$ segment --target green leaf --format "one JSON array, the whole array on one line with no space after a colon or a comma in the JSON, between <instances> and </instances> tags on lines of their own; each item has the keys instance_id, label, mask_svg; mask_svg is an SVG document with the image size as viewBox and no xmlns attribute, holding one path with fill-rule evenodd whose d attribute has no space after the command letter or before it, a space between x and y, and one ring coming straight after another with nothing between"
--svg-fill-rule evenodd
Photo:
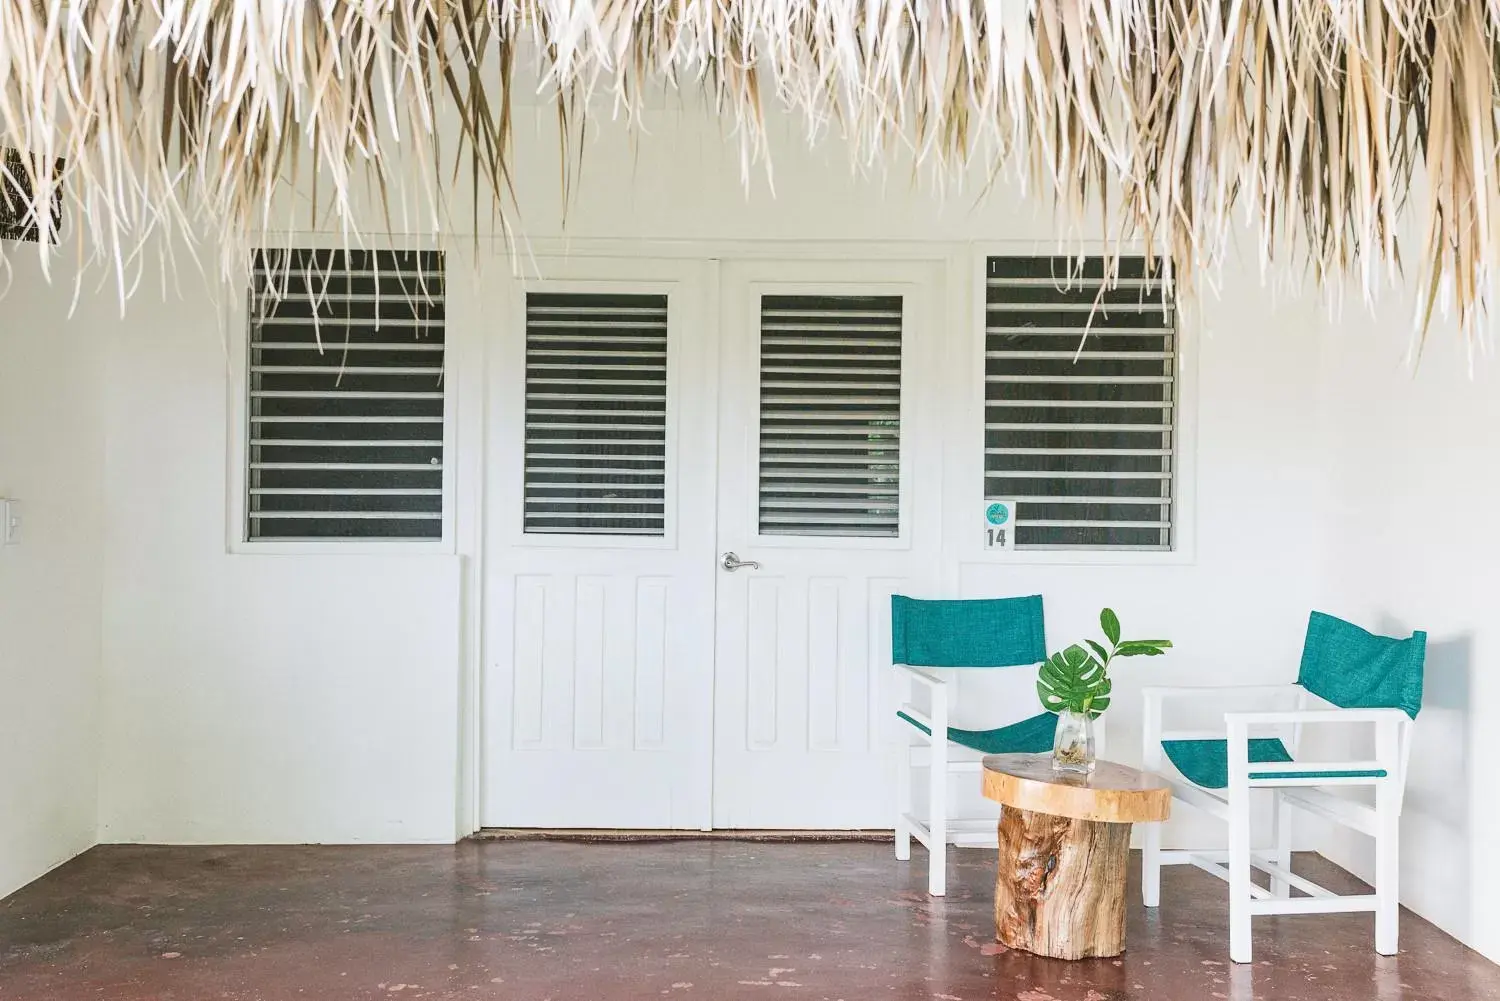
<instances>
[{"instance_id":1,"label":"green leaf","mask_svg":"<svg viewBox=\"0 0 1500 1001\"><path fill-rule=\"evenodd\" d=\"M1092 639L1086 641L1093 650L1101 663L1110 659L1110 654L1103 646Z\"/></svg>"},{"instance_id":2,"label":"green leaf","mask_svg":"<svg viewBox=\"0 0 1500 1001\"><path fill-rule=\"evenodd\" d=\"M1111 687L1104 665L1080 645L1072 645L1062 651L1052 654L1042 665L1038 673L1037 690L1040 702L1048 711L1057 712L1065 709L1080 712L1096 712L1098 701L1108 697Z\"/></svg>"},{"instance_id":3,"label":"green leaf","mask_svg":"<svg viewBox=\"0 0 1500 1001\"><path fill-rule=\"evenodd\" d=\"M1045 710L1052 712L1057 712L1066 707L1063 699L1039 680L1037 686L1038 696Z\"/></svg>"},{"instance_id":4,"label":"green leaf","mask_svg":"<svg viewBox=\"0 0 1500 1001\"><path fill-rule=\"evenodd\" d=\"M1100 612L1100 627L1111 644L1116 645L1120 644L1121 628L1119 620L1115 612L1107 607Z\"/></svg>"},{"instance_id":5,"label":"green leaf","mask_svg":"<svg viewBox=\"0 0 1500 1001\"><path fill-rule=\"evenodd\" d=\"M1070 675L1070 669L1062 659L1060 654L1055 654L1042 664L1039 673L1039 678L1045 678L1054 685L1065 685Z\"/></svg>"},{"instance_id":6,"label":"green leaf","mask_svg":"<svg viewBox=\"0 0 1500 1001\"><path fill-rule=\"evenodd\" d=\"M1165 649L1152 641L1130 641L1118 645L1114 655L1122 657L1145 656L1157 656L1165 653Z\"/></svg>"}]
</instances>

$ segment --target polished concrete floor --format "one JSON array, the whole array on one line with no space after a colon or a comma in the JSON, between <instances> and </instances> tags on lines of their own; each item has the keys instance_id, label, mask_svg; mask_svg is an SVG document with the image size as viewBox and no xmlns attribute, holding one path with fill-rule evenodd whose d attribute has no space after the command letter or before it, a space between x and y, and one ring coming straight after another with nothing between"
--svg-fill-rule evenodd
<instances>
[{"instance_id":1,"label":"polished concrete floor","mask_svg":"<svg viewBox=\"0 0 1500 1001\"><path fill-rule=\"evenodd\" d=\"M927 898L920 849L912 866L895 862L888 844L768 844L692 841L627 844L504 842L425 848L98 848L0 903L0 999L207 1001L211 999L554 999L767 999L1085 1001L1251 999L1298 1001L1500 998L1500 970L1412 915L1403 915L1401 956L1381 959L1371 951L1372 920L1366 915L1258 919L1255 965L1235 968L1227 962L1222 884L1195 870L1168 869L1159 913L1131 906L1128 951L1121 959L1063 963L1005 951L993 943L991 908L993 860L987 851L955 851L947 899ZM1298 866L1325 880L1331 867L1311 857Z\"/></svg>"}]
</instances>

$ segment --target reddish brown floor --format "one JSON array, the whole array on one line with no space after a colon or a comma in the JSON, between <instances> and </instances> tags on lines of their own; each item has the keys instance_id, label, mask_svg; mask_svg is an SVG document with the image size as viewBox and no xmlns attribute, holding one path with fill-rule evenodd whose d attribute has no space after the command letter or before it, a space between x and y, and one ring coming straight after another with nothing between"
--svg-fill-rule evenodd
<instances>
[{"instance_id":1,"label":"reddish brown floor","mask_svg":"<svg viewBox=\"0 0 1500 1001\"><path fill-rule=\"evenodd\" d=\"M1403 915L1403 954L1386 960L1371 951L1372 921L1365 915L1257 919L1253 967L1227 964L1223 885L1194 870L1168 870L1159 914L1131 907L1128 953L1121 959L1063 963L1003 951L991 943L992 860L986 851L956 851L946 900L926 897L921 852L910 866L894 861L889 845L692 842L604 845L510 842L439 848L98 848L0 904L0 999L203 1001L210 999L588 999L768 999L1086 1001L1272 998L1289 1001L1500 998L1500 970L1411 915ZM1299 867L1326 879L1330 867L1313 857Z\"/></svg>"}]
</instances>

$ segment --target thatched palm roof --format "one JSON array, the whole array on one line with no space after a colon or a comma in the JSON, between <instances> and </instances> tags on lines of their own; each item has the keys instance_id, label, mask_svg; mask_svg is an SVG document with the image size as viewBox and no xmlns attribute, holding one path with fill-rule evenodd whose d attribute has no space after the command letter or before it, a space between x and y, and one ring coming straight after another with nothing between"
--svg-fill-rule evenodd
<instances>
[{"instance_id":1,"label":"thatched palm roof","mask_svg":"<svg viewBox=\"0 0 1500 1001\"><path fill-rule=\"evenodd\" d=\"M503 209L507 191L511 83L520 49L534 47L571 113L603 93L631 107L647 82L706 89L753 156L760 156L764 108L776 105L843 129L855 157L867 161L906 145L934 169L1017 170L1053 190L1064 211L1104 203L1109 232L1146 245L1188 276L1216 261L1236 210L1259 226L1264 250L1324 278L1354 274L1372 291L1407 262L1419 269L1426 307L1451 301L1466 332L1475 331L1496 254L1498 0L333 0L0 0L0 143L22 150L34 219L44 228L59 184L84 247L104 260L125 261L153 229L223 232L224 266L233 267L277 185L311 160L337 201L365 173L390 184L395 145L435 167L429 195L438 203L452 178L452 148L438 149L436 121L444 110L461 120L464 164ZM1398 213L1412 212L1421 246L1398 246Z\"/></svg>"}]
</instances>

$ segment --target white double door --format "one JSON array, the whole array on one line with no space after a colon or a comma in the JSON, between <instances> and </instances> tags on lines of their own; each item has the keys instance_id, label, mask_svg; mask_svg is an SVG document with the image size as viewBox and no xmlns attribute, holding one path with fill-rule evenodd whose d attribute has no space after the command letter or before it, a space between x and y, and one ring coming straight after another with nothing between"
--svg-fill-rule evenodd
<instances>
[{"instance_id":1,"label":"white double door","mask_svg":"<svg viewBox=\"0 0 1500 1001\"><path fill-rule=\"evenodd\" d=\"M924 408L919 393L935 363L942 269L933 262L863 261L729 262L576 258L537 261L541 279L514 282L494 311L489 358L481 824L491 827L706 829L889 827L893 810L889 595L931 584L939 535L939 497L942 407ZM553 468L536 439L567 390L580 390L614 355L557 361L558 349L581 344L556 333L546 308L558 296L599 296L602 303L666 304L662 519L624 534L538 530ZM657 385L622 385L637 402L664 390ZM728 553L745 565L726 570Z\"/></svg>"}]
</instances>

